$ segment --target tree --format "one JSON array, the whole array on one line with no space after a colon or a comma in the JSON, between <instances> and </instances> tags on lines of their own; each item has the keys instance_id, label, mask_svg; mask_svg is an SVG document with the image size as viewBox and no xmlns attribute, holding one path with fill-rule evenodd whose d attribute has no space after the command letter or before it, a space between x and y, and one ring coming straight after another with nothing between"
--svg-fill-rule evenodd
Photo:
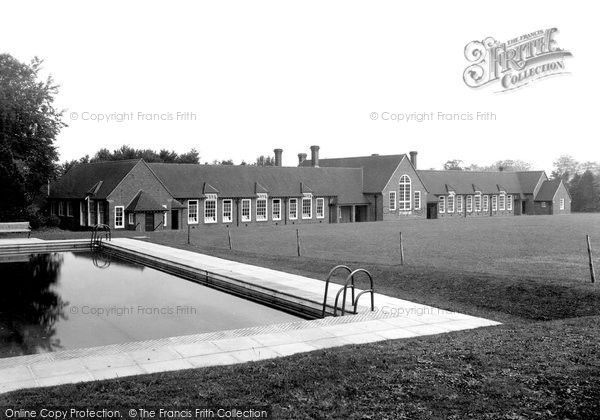
<instances>
[{"instance_id":1,"label":"tree","mask_svg":"<svg viewBox=\"0 0 600 420\"><path fill-rule=\"evenodd\" d=\"M493 172L500 171L500 167L504 171L513 172L522 171L526 171L531 170L531 163L520 160L507 159L503 160L499 160L495 162L490 165L484 166L473 164L465 168L465 170L476 171L482 171Z\"/></svg>"},{"instance_id":2,"label":"tree","mask_svg":"<svg viewBox=\"0 0 600 420\"><path fill-rule=\"evenodd\" d=\"M464 170L463 166L464 164L462 160L456 159L451 159L453 160L448 160L445 164L444 162L443 169L446 170Z\"/></svg>"},{"instance_id":3,"label":"tree","mask_svg":"<svg viewBox=\"0 0 600 420\"><path fill-rule=\"evenodd\" d=\"M261 155L256 160L254 164L256 166L275 166L275 158L271 156L267 156Z\"/></svg>"},{"instance_id":4,"label":"tree","mask_svg":"<svg viewBox=\"0 0 600 420\"><path fill-rule=\"evenodd\" d=\"M598 176L594 175L591 170L587 170L582 175L576 174L573 176L569 185L569 190L572 200L572 210L578 212L589 212L600 211L600 180Z\"/></svg>"},{"instance_id":5,"label":"tree","mask_svg":"<svg viewBox=\"0 0 600 420\"><path fill-rule=\"evenodd\" d=\"M39 194L42 186L54 175L58 156L54 143L57 136L66 124L62 122L63 112L54 108L54 99L59 91L51 76L44 81L39 80L39 74L42 69L43 61L36 57L28 64L21 63L9 54L0 54L0 197L0 219L12 219L23 216L27 207L31 205Z\"/></svg>"},{"instance_id":6,"label":"tree","mask_svg":"<svg viewBox=\"0 0 600 420\"><path fill-rule=\"evenodd\" d=\"M563 181L567 183L570 181L571 177L580 172L580 166L579 162L575 160L572 156L568 155L561 155L558 159L553 162L554 168L551 174L552 178L558 179L559 178L563 179Z\"/></svg>"}]
</instances>

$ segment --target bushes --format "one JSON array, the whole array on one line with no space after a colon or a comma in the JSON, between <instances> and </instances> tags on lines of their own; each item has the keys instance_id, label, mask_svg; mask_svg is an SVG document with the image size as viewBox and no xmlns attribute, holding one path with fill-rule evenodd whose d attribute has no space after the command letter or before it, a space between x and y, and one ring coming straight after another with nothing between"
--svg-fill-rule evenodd
<instances>
[{"instance_id":1,"label":"bushes","mask_svg":"<svg viewBox=\"0 0 600 420\"><path fill-rule=\"evenodd\" d=\"M38 229L44 227L56 227L60 225L60 217L53 215L48 215L44 214L38 210L28 209L26 213L25 218L30 224L32 229Z\"/></svg>"}]
</instances>

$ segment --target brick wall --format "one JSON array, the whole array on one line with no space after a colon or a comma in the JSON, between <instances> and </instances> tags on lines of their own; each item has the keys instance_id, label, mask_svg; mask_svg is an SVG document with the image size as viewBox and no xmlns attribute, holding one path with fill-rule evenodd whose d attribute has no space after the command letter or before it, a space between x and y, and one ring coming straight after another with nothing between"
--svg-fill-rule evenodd
<instances>
[{"instance_id":1,"label":"brick wall","mask_svg":"<svg viewBox=\"0 0 600 420\"><path fill-rule=\"evenodd\" d=\"M400 220L406 217L426 217L427 197L427 193L425 188L407 157L405 157L394 172L382 192L382 206L377 208L378 216L377 220ZM408 175L411 181L410 210L400 210L398 204L399 198L399 184L400 180L403 175ZM396 191L396 209L390 208L390 191ZM415 191L420 191L421 195L420 209L415 208L414 196Z\"/></svg>"}]
</instances>

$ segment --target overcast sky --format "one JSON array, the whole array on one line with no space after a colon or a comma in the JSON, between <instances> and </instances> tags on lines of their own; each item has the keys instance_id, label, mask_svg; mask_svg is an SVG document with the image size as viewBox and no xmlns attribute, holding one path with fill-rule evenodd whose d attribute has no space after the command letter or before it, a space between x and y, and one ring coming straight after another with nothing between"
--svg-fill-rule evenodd
<instances>
[{"instance_id":1,"label":"overcast sky","mask_svg":"<svg viewBox=\"0 0 600 420\"><path fill-rule=\"evenodd\" d=\"M62 160L78 158L104 147L116 148L125 143L136 148L173 149L180 153L196 147L203 161L227 159L253 161L259 154L272 154L272 148L284 148L283 165L296 165L298 152L309 152L309 145L320 145L322 157L333 157L404 153L417 149L421 168L440 167L446 160L456 158L469 163L487 164L500 159L519 159L532 162L535 168L550 170L555 157L568 153L580 160L600 160L598 132L599 54L597 48L595 4L544 1L458 2L357 2L349 1L264 2L237 1L219 2L150 1L54 2L3 2L0 30L1 50L27 62L35 55L45 59L45 68L61 86L57 105L64 109L68 125L57 140ZM510 93L494 93L495 89L470 89L463 82L465 44L491 36L503 42L535 30L558 27L557 46L573 53L573 57L565 60L567 75L549 77ZM449 121L397 122L382 120L384 114L415 113L465 113L494 112L496 121ZM96 114L128 114L129 121L91 121ZM141 114L170 114L174 120L148 120ZM373 112L379 113L377 121L370 118Z\"/></svg>"}]
</instances>

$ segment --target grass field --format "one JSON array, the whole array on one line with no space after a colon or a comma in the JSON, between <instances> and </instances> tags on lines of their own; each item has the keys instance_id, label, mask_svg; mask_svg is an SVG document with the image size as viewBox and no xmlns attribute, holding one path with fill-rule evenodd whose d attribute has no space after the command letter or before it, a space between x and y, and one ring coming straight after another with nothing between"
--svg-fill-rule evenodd
<instances>
[{"instance_id":1,"label":"grass field","mask_svg":"<svg viewBox=\"0 0 600 420\"><path fill-rule=\"evenodd\" d=\"M189 246L186 231L147 234L150 241L323 279L333 264L363 265L375 274L377 290L392 296L502 321L505 325L477 330L338 348L256 363L159 374L94 383L20 391L0 396L0 405L9 403L62 405L72 403L94 406L154 400L155 405L240 405L256 403L271 407L277 418L493 418L514 419L537 418L596 418L600 408L600 284L590 284L584 235L589 233L600 256L600 214L546 217L520 217L486 220L414 220L397 223L366 223L347 225L300 226L302 257L296 257L295 226L231 229L235 251L228 250L226 229L193 230ZM32 235L47 238L89 236L59 231L46 231ZM399 267L398 234L403 231L407 264Z\"/></svg>"}]
</instances>

